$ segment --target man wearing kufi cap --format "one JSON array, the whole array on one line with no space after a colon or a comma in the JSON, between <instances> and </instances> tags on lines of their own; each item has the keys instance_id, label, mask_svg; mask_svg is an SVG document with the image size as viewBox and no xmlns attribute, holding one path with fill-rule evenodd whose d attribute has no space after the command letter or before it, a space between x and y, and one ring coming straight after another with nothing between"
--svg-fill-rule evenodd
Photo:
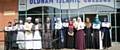
<instances>
[{"instance_id":1,"label":"man wearing kufi cap","mask_svg":"<svg viewBox=\"0 0 120 50\"><path fill-rule=\"evenodd\" d=\"M24 23L25 35L25 41L26 39L25 45L25 49L33 49L33 42L31 41L33 38L33 34L31 28L32 30L33 23L31 21L32 18L31 17L27 17L26 20L25 25Z\"/></svg>"},{"instance_id":2,"label":"man wearing kufi cap","mask_svg":"<svg viewBox=\"0 0 120 50\"><path fill-rule=\"evenodd\" d=\"M50 17L46 17L45 26L45 33L43 34L44 36L44 47L47 48L52 48L52 44L53 34L51 28L52 28L51 25L53 23L49 23L51 22L51 18ZM55 47L54 46L54 48L55 48Z\"/></svg>"},{"instance_id":3,"label":"man wearing kufi cap","mask_svg":"<svg viewBox=\"0 0 120 50\"><path fill-rule=\"evenodd\" d=\"M18 41L21 40L25 40L24 32L24 28L23 21L21 20L19 20L18 28L16 29L18 30L17 34L18 32L17 37L17 42L16 43L18 44L18 48L21 49L25 49L25 41Z\"/></svg>"},{"instance_id":4,"label":"man wearing kufi cap","mask_svg":"<svg viewBox=\"0 0 120 50\"><path fill-rule=\"evenodd\" d=\"M34 24L32 29L34 30L33 41L33 49L41 49L42 47L41 35L41 31L42 27L40 23L39 22L39 18L36 18L35 20L35 24Z\"/></svg>"}]
</instances>

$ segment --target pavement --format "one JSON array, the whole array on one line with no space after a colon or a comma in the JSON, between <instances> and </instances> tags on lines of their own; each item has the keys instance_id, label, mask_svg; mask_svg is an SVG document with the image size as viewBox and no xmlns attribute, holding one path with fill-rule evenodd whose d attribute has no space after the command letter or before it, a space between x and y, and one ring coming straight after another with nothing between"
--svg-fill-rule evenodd
<instances>
[{"instance_id":1,"label":"pavement","mask_svg":"<svg viewBox=\"0 0 120 50\"><path fill-rule=\"evenodd\" d=\"M120 50L120 43L118 42L112 42L112 47L111 47L104 49L84 49L87 50ZM47 49L48 50L79 50L77 49L68 49L64 48L66 49ZM42 49L45 50L46 50L46 49Z\"/></svg>"},{"instance_id":2,"label":"pavement","mask_svg":"<svg viewBox=\"0 0 120 50\"><path fill-rule=\"evenodd\" d=\"M112 47L110 47L106 49L84 49L87 50L120 50L120 43L118 42L112 42ZM62 49L41 49L44 50L78 50L76 49L69 49L66 48ZM1 45L0 48L0 50L4 50L4 45Z\"/></svg>"}]
</instances>

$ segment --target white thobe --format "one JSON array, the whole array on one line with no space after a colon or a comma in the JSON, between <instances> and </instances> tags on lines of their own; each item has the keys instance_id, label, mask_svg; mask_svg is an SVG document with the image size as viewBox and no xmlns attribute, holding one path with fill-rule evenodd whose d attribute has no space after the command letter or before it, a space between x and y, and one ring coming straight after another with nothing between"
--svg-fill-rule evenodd
<instances>
[{"instance_id":1,"label":"white thobe","mask_svg":"<svg viewBox=\"0 0 120 50\"><path fill-rule=\"evenodd\" d=\"M35 26L35 30L33 40L34 40L33 45L33 49L41 49L42 48L42 44L41 37L39 29L40 29L40 25L38 24L36 25Z\"/></svg>"},{"instance_id":2,"label":"white thobe","mask_svg":"<svg viewBox=\"0 0 120 50\"><path fill-rule=\"evenodd\" d=\"M33 49L33 34L31 30L33 25L33 23L25 23L24 28L26 30L25 33L25 41L26 39L25 45L25 49Z\"/></svg>"},{"instance_id":3,"label":"white thobe","mask_svg":"<svg viewBox=\"0 0 120 50\"><path fill-rule=\"evenodd\" d=\"M24 25L20 24L19 26L18 24L18 30L17 39L18 41L17 42L19 49L25 49L25 43L24 39L25 41L24 29ZM23 41L20 41L21 40Z\"/></svg>"}]
</instances>

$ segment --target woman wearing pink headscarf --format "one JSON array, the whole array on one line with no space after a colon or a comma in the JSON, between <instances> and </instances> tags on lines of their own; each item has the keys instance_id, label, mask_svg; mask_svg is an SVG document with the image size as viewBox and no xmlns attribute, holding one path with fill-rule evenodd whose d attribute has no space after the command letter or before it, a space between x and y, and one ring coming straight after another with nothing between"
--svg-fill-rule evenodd
<instances>
[{"instance_id":1,"label":"woman wearing pink headscarf","mask_svg":"<svg viewBox=\"0 0 120 50\"><path fill-rule=\"evenodd\" d=\"M80 17L78 17L77 22L75 26L75 27L77 31L75 36L76 38L75 37L76 43L76 48L80 50L84 50L85 46L85 42L84 35L85 34L83 30L85 26L84 21L83 23Z\"/></svg>"}]
</instances>

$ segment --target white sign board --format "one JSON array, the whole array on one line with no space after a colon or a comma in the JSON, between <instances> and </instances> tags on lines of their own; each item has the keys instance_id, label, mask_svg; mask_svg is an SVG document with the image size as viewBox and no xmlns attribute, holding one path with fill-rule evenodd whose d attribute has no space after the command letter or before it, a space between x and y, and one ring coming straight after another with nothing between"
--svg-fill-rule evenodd
<instances>
[{"instance_id":1,"label":"white sign board","mask_svg":"<svg viewBox=\"0 0 120 50\"><path fill-rule=\"evenodd\" d=\"M21 10L29 10L29 9L35 8L35 7L40 7L40 6L50 6L50 7L58 8L58 9L78 9L78 8L82 8L82 7L89 6L89 5L105 5L106 6L114 7L114 0L26 0L26 2L24 0L19 2L19 3L22 3L22 4L19 4L19 9L21 11ZM23 3L27 3L27 4L23 4ZM24 1L24 2L23 2ZM23 6L24 5L24 6ZM24 8L23 8L24 7Z\"/></svg>"}]
</instances>

